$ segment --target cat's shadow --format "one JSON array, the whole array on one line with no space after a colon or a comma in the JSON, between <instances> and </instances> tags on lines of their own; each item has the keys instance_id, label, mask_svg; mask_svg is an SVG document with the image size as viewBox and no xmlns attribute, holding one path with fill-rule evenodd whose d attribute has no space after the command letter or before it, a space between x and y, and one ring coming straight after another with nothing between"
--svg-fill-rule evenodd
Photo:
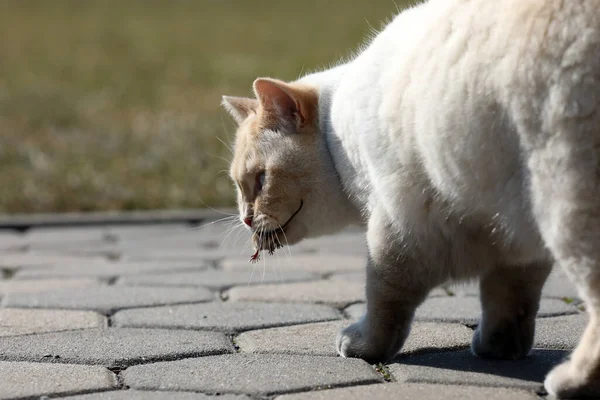
<instances>
[{"instance_id":1,"label":"cat's shadow","mask_svg":"<svg viewBox=\"0 0 600 400\"><path fill-rule=\"evenodd\" d=\"M469 384L491 386L509 386L533 388L541 386L547 373L555 366L560 363L569 355L570 351L546 349L534 349L526 358L519 360L503 360L483 359L472 354L469 349L464 350L415 354L413 355L399 355L387 364L393 374L398 381L409 382Z\"/></svg>"}]
</instances>

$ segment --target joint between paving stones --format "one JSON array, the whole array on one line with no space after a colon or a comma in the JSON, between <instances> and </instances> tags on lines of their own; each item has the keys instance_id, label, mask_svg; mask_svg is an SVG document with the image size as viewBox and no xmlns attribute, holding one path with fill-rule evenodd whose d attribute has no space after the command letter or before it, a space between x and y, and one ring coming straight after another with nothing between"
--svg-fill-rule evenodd
<instances>
[{"instance_id":1,"label":"joint between paving stones","mask_svg":"<svg viewBox=\"0 0 600 400\"><path fill-rule=\"evenodd\" d=\"M121 374L122 371L126 370L127 367L111 367L107 368L115 375L116 386L114 387L117 389L127 389L129 388L125 385L123 380L120 374Z\"/></svg>"}]
</instances>

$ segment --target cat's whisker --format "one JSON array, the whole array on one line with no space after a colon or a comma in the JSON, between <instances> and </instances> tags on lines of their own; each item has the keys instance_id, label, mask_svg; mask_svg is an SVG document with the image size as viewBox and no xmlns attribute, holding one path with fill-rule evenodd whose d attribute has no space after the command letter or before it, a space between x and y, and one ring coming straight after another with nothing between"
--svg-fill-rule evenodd
<instances>
[{"instance_id":1,"label":"cat's whisker","mask_svg":"<svg viewBox=\"0 0 600 400\"><path fill-rule=\"evenodd\" d=\"M229 143L233 143L230 137L224 121L223 114L221 114L221 124L223 131L223 132L227 138L227 139ZM232 154L234 154L233 150L230 146L226 146L229 147L232 152Z\"/></svg>"},{"instance_id":2,"label":"cat's whisker","mask_svg":"<svg viewBox=\"0 0 600 400\"><path fill-rule=\"evenodd\" d=\"M285 232L279 223L278 223L280 230L284 237L286 244L286 245L283 250L285 255L285 247L287 247L288 255L288 257L292 258L291 251L291 246L290 246L286 235Z\"/></svg>"},{"instance_id":3,"label":"cat's whisker","mask_svg":"<svg viewBox=\"0 0 600 400\"><path fill-rule=\"evenodd\" d=\"M263 272L261 280L261 285L264 281L266 273L266 257L263 257ZM263 228L263 232L264 234L264 230Z\"/></svg>"},{"instance_id":4,"label":"cat's whisker","mask_svg":"<svg viewBox=\"0 0 600 400\"><path fill-rule=\"evenodd\" d=\"M234 241L233 245L235 246L238 242L241 236L246 230L243 223L241 221L238 225L238 226L244 228L240 230L239 230L236 235L234 239Z\"/></svg>"},{"instance_id":5,"label":"cat's whisker","mask_svg":"<svg viewBox=\"0 0 600 400\"><path fill-rule=\"evenodd\" d=\"M224 141L217 136L214 137L220 142L230 151L233 156L234 154L234 152L231 146L226 144Z\"/></svg>"},{"instance_id":6,"label":"cat's whisker","mask_svg":"<svg viewBox=\"0 0 600 400\"><path fill-rule=\"evenodd\" d=\"M189 229L194 230L199 230L211 225L222 223L226 223L227 222L232 221L238 216L227 216L214 221L209 222L201 225L194 226Z\"/></svg>"},{"instance_id":7,"label":"cat's whisker","mask_svg":"<svg viewBox=\"0 0 600 400\"><path fill-rule=\"evenodd\" d=\"M205 154L206 154L221 160L227 163L230 163L231 161L226 159L222 157L211 153L205 152Z\"/></svg>"},{"instance_id":8,"label":"cat's whisker","mask_svg":"<svg viewBox=\"0 0 600 400\"><path fill-rule=\"evenodd\" d=\"M226 231L226 234L219 247L219 250L222 250L227 241L233 232L238 228L243 226L241 222L237 222L233 221L232 222L233 225ZM238 234L239 236L239 231ZM234 244L235 246L235 241Z\"/></svg>"},{"instance_id":9,"label":"cat's whisker","mask_svg":"<svg viewBox=\"0 0 600 400\"><path fill-rule=\"evenodd\" d=\"M225 212L221 210L216 209L210 206L203 201L201 200L199 200L202 204L205 207L220 214L230 216L236 217L239 215L236 213L231 213Z\"/></svg>"},{"instance_id":10,"label":"cat's whisker","mask_svg":"<svg viewBox=\"0 0 600 400\"><path fill-rule=\"evenodd\" d=\"M277 260L276 268L275 269L274 267L276 276L277 276L277 270L279 270L279 279L280 283L283 283L283 275L281 271L281 267L280 260L278 253L279 252L275 252L275 253Z\"/></svg>"},{"instance_id":11,"label":"cat's whisker","mask_svg":"<svg viewBox=\"0 0 600 400\"><path fill-rule=\"evenodd\" d=\"M246 243L244 247L241 252L242 253L244 253L248 247L248 245L252 243L252 235L250 235L246 241Z\"/></svg>"},{"instance_id":12,"label":"cat's whisker","mask_svg":"<svg viewBox=\"0 0 600 400\"><path fill-rule=\"evenodd\" d=\"M253 269L251 274L250 277L248 284L249 285L251 284L254 274L256 270L257 262L251 262L253 265ZM250 240L250 242L252 238L251 236Z\"/></svg>"}]
</instances>

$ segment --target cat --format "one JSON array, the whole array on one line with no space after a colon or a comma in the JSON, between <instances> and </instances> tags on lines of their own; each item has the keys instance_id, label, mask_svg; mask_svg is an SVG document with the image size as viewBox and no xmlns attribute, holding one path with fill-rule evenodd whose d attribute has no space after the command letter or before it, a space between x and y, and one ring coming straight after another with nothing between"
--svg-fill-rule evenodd
<instances>
[{"instance_id":1,"label":"cat","mask_svg":"<svg viewBox=\"0 0 600 400\"><path fill-rule=\"evenodd\" d=\"M336 344L339 355L385 362L399 352L409 332L415 310L433 288L446 282L479 278L482 317L472 339L472 353L485 358L516 359L526 356L532 347L535 323L542 287L554 264L564 269L578 289L589 315L589 325L570 359L554 368L544 381L548 393L563 398L600 395L600 0L431 0L401 12L351 60L330 69L306 75L293 82L261 77L252 84L256 98L223 97L223 104L238 124L230 173L237 186L240 218L252 231L256 253L317 236L334 233L353 223L365 227L369 253L367 265L367 313L361 320L340 332Z\"/></svg>"}]
</instances>

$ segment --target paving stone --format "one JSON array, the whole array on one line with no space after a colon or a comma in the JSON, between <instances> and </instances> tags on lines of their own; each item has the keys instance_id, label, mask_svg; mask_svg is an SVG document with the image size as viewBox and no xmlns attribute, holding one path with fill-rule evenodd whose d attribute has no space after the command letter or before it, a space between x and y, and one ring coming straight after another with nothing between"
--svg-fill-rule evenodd
<instances>
[{"instance_id":1,"label":"paving stone","mask_svg":"<svg viewBox=\"0 0 600 400\"><path fill-rule=\"evenodd\" d=\"M434 296L427 299L417 310L415 316L415 320L428 321L472 323L477 323L481 315L481 308L478 298L457 296L439 297ZM537 317L546 317L573 314L579 313L576 307L565 303L564 301L556 299L542 299ZM358 303L350 306L343 311L349 318L359 318L364 315L366 308L364 303Z\"/></svg>"},{"instance_id":2,"label":"paving stone","mask_svg":"<svg viewBox=\"0 0 600 400\"><path fill-rule=\"evenodd\" d=\"M447 322L458 322L475 323L479 320L481 313L481 309L479 299L474 297L461 297L455 296L446 298L429 298L417 309L415 317L418 320L442 321ZM575 307L557 299L542 299L538 313L538 317L544 317L571 314L577 314L578 311Z\"/></svg>"},{"instance_id":3,"label":"paving stone","mask_svg":"<svg viewBox=\"0 0 600 400\"><path fill-rule=\"evenodd\" d=\"M155 329L128 329L113 328L106 330L97 329L60 332L2 338L0 342L0 359L11 361L57 362L75 364L98 364L113 368L117 367L121 368L136 364L162 360L172 360L178 358L221 354L233 351L233 346L227 337L221 333Z\"/></svg>"},{"instance_id":4,"label":"paving stone","mask_svg":"<svg viewBox=\"0 0 600 400\"><path fill-rule=\"evenodd\" d=\"M346 316L352 319L360 319L365 313L366 309L366 305L363 303L359 303L350 306L344 309L343 311Z\"/></svg>"},{"instance_id":5,"label":"paving stone","mask_svg":"<svg viewBox=\"0 0 600 400\"><path fill-rule=\"evenodd\" d=\"M296 249L300 251L308 251L323 254L332 254L349 255L362 256L366 259L367 253L368 253L364 234L355 234L339 234L332 236L310 239L306 239L292 247L292 252Z\"/></svg>"},{"instance_id":6,"label":"paving stone","mask_svg":"<svg viewBox=\"0 0 600 400\"><path fill-rule=\"evenodd\" d=\"M5 251L23 251L27 249L27 243L21 235L14 234L6 232L0 232L0 250Z\"/></svg>"},{"instance_id":7,"label":"paving stone","mask_svg":"<svg viewBox=\"0 0 600 400\"><path fill-rule=\"evenodd\" d=\"M197 248L192 249L188 248L175 249L167 248L137 248L133 249L129 248L127 249L121 249L122 259L128 261L189 261L204 262L208 260L215 260L223 257L224 253L220 251L207 249Z\"/></svg>"},{"instance_id":8,"label":"paving stone","mask_svg":"<svg viewBox=\"0 0 600 400\"><path fill-rule=\"evenodd\" d=\"M20 268L47 266L70 264L87 265L95 263L105 264L107 260L97 257L79 257L66 255L18 252L13 253L4 253L0 259L0 267L13 269Z\"/></svg>"},{"instance_id":9,"label":"paving stone","mask_svg":"<svg viewBox=\"0 0 600 400\"><path fill-rule=\"evenodd\" d=\"M555 298L559 299L566 298L579 299L579 296L575 287L571 281L561 269L557 267L552 271L545 284L542 291L542 297L549 298ZM459 283L446 285L449 290L458 296L479 296L479 288L478 283L474 282L470 283Z\"/></svg>"},{"instance_id":10,"label":"paving stone","mask_svg":"<svg viewBox=\"0 0 600 400\"><path fill-rule=\"evenodd\" d=\"M328 279L334 281L343 282L348 281L358 283L366 284L366 275L365 271L351 271L349 272L340 272L332 274ZM429 293L429 297L441 297L448 296L447 292L444 288L438 287L440 288L435 288Z\"/></svg>"},{"instance_id":11,"label":"paving stone","mask_svg":"<svg viewBox=\"0 0 600 400\"><path fill-rule=\"evenodd\" d=\"M126 277L120 280L118 284L133 285L166 286L202 286L214 289L222 289L238 285L257 285L263 283L276 283L313 280L315 276L305 271L293 271L289 270L271 271L263 275L261 271L257 271L253 274L244 274L239 272L215 270L208 270L201 272L186 272L163 274L150 274Z\"/></svg>"},{"instance_id":12,"label":"paving stone","mask_svg":"<svg viewBox=\"0 0 600 400\"><path fill-rule=\"evenodd\" d=\"M547 318L539 318L536 320L535 343L535 347L565 350L573 350L579 342L588 321L586 314L573 315Z\"/></svg>"},{"instance_id":13,"label":"paving stone","mask_svg":"<svg viewBox=\"0 0 600 400\"><path fill-rule=\"evenodd\" d=\"M549 276L543 288L542 293L542 297L567 298L575 299L579 300L579 295L573 283L562 270L561 268L556 267Z\"/></svg>"},{"instance_id":14,"label":"paving stone","mask_svg":"<svg viewBox=\"0 0 600 400\"><path fill-rule=\"evenodd\" d=\"M390 371L397 381L411 383L434 383L485 386L508 387L536 390L541 388L545 377L549 370L562 361L568 353L560 350L547 350L535 349L527 358L520 360L499 360L483 359L475 356L468 350L453 352L430 353L426 354L400 357L394 362L388 365Z\"/></svg>"},{"instance_id":15,"label":"paving stone","mask_svg":"<svg viewBox=\"0 0 600 400\"><path fill-rule=\"evenodd\" d=\"M21 281L12 279L10 280L0 281L0 295L3 296L9 293L31 293L40 292L57 289L75 288L76 289L99 285L99 281L92 279L34 279L25 281Z\"/></svg>"},{"instance_id":16,"label":"paving stone","mask_svg":"<svg viewBox=\"0 0 600 400\"><path fill-rule=\"evenodd\" d=\"M337 321L251 331L240 334L235 340L241 351L249 353L266 353L299 354L327 356L336 356L335 342L338 332L349 325L351 321ZM416 322L413 326L410 334L402 350L403 354L441 350L469 348L473 331L465 326L455 324Z\"/></svg>"},{"instance_id":17,"label":"paving stone","mask_svg":"<svg viewBox=\"0 0 600 400\"><path fill-rule=\"evenodd\" d=\"M182 271L200 271L205 270L210 266L205 262L163 262L150 261L146 262L109 262L93 264L78 264L72 263L65 265L52 266L41 268L32 268L17 272L14 277L16 279L26 279L44 277L85 277L110 278L120 276L136 276L141 274L156 273L162 272L167 273Z\"/></svg>"},{"instance_id":18,"label":"paving stone","mask_svg":"<svg viewBox=\"0 0 600 400\"><path fill-rule=\"evenodd\" d=\"M8 362L0 361L0 398L4 399L36 397L54 395L61 395L96 390L106 390L116 387L116 376L104 367L79 365L20 362Z\"/></svg>"},{"instance_id":19,"label":"paving stone","mask_svg":"<svg viewBox=\"0 0 600 400\"><path fill-rule=\"evenodd\" d=\"M283 355L250 355L234 354L151 364L131 367L121 373L125 384L135 389L164 390L186 390L213 393L230 393L258 395L268 395L312 389L318 387L331 387L380 382L381 378L370 365L360 359L346 359L330 357L297 356Z\"/></svg>"},{"instance_id":20,"label":"paving stone","mask_svg":"<svg viewBox=\"0 0 600 400\"><path fill-rule=\"evenodd\" d=\"M103 328L106 324L106 318L97 313L88 311L48 310L34 309L0 308L0 337L59 331L96 328Z\"/></svg>"},{"instance_id":21,"label":"paving stone","mask_svg":"<svg viewBox=\"0 0 600 400\"><path fill-rule=\"evenodd\" d=\"M108 226L70 226L68 227L38 227L30 229L25 233L24 238L30 242L48 242L61 243L77 241L77 242L86 241L97 241L106 240L109 230Z\"/></svg>"},{"instance_id":22,"label":"paving stone","mask_svg":"<svg viewBox=\"0 0 600 400\"><path fill-rule=\"evenodd\" d=\"M212 330L228 332L237 332L246 330L304 323L334 320L340 317L337 311L327 306L310 304L273 304L251 303L215 303L146 308L120 311L113 316L113 322L116 326L127 327L152 327Z\"/></svg>"},{"instance_id":23,"label":"paving stone","mask_svg":"<svg viewBox=\"0 0 600 400\"><path fill-rule=\"evenodd\" d=\"M244 395L222 395L214 396L191 392L178 392L156 391L121 390L120 390L110 391L65 397L60 397L70 400L161 400L165 399L170 400L249 400L250 398Z\"/></svg>"},{"instance_id":24,"label":"paving stone","mask_svg":"<svg viewBox=\"0 0 600 400\"><path fill-rule=\"evenodd\" d=\"M283 271L288 270L300 270L320 274L325 274L335 272L342 272L353 271L365 274L366 262L366 258L358 256L332 255L308 255L302 254L296 255L292 249L292 256L280 256L277 258L273 256L265 258L265 265L269 268L276 268ZM249 261L249 255L242 257L238 256L225 258L220 264L224 270L239 271L252 271L254 267Z\"/></svg>"},{"instance_id":25,"label":"paving stone","mask_svg":"<svg viewBox=\"0 0 600 400\"><path fill-rule=\"evenodd\" d=\"M198 234L198 229L189 227L189 225L180 223L166 223L154 225L141 225L137 224L125 225L113 225L106 228L108 233L117 237L119 242L128 241L137 241L143 243L150 240L155 240L168 241L175 237L179 240L188 238L193 239Z\"/></svg>"},{"instance_id":26,"label":"paving stone","mask_svg":"<svg viewBox=\"0 0 600 400\"><path fill-rule=\"evenodd\" d=\"M479 297L479 284L475 282L471 282L469 283L454 283L443 285L442 284L442 288L446 290L450 295L460 297L471 296L475 297Z\"/></svg>"},{"instance_id":27,"label":"paving stone","mask_svg":"<svg viewBox=\"0 0 600 400\"><path fill-rule=\"evenodd\" d=\"M391 384L377 384L315 391L278 396L275 400L362 400L366 399L375 400L385 400L389 399L402 400L437 400L441 399L448 400L540 400L538 396L533 393L522 390L453 385L410 384L402 383L393 383Z\"/></svg>"},{"instance_id":28,"label":"paving stone","mask_svg":"<svg viewBox=\"0 0 600 400\"><path fill-rule=\"evenodd\" d=\"M209 301L214 299L214 295L206 289L198 288L160 288L113 286L96 286L83 289L67 289L36 293L9 293L2 301L2 307L45 308L94 310L106 314L122 309L130 308Z\"/></svg>"},{"instance_id":29,"label":"paving stone","mask_svg":"<svg viewBox=\"0 0 600 400\"><path fill-rule=\"evenodd\" d=\"M349 304L361 301L365 301L365 289L364 284L349 282L340 282L321 280L321 281L271 285L262 285L250 287L234 287L227 292L228 297L232 301L286 302L309 303L320 303L327 304L337 307L343 307Z\"/></svg>"}]
</instances>

